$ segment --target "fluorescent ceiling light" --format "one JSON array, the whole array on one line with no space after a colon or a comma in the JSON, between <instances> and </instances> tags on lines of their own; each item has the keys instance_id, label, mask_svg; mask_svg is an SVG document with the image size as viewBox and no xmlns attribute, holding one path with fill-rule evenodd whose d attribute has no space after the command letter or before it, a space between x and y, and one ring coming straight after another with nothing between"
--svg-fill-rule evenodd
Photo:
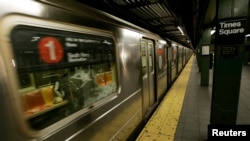
<instances>
[{"instance_id":1,"label":"fluorescent ceiling light","mask_svg":"<svg viewBox=\"0 0 250 141\"><path fill-rule=\"evenodd\" d=\"M210 34L213 35L214 34L216 30L212 29L214 30L211 30Z\"/></svg>"},{"instance_id":2,"label":"fluorescent ceiling light","mask_svg":"<svg viewBox=\"0 0 250 141\"><path fill-rule=\"evenodd\" d=\"M250 37L250 34L246 34L248 35L245 35L245 37Z\"/></svg>"},{"instance_id":3,"label":"fluorescent ceiling light","mask_svg":"<svg viewBox=\"0 0 250 141\"><path fill-rule=\"evenodd\" d=\"M178 28L182 35L184 35L184 33L180 26L176 27Z\"/></svg>"}]
</instances>

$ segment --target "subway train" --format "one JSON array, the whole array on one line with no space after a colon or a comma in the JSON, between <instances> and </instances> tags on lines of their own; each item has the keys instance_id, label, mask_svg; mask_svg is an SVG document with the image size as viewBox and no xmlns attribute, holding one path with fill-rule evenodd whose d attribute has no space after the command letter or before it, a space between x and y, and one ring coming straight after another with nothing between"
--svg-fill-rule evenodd
<instances>
[{"instance_id":1,"label":"subway train","mask_svg":"<svg viewBox=\"0 0 250 141\"><path fill-rule=\"evenodd\" d=\"M161 101L191 56L194 51L176 42L169 40L149 31L106 13L71 0L0 0L0 100L0 120L1 124L0 138L5 141L80 141L131 140L135 138L137 133L146 123L150 116Z\"/></svg>"}]
</instances>

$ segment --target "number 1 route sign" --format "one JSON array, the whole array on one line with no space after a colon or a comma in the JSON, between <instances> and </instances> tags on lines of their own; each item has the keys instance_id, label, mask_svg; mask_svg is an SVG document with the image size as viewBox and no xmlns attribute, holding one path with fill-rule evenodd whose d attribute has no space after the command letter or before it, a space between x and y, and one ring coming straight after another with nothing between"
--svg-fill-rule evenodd
<instances>
[{"instance_id":1,"label":"number 1 route sign","mask_svg":"<svg viewBox=\"0 0 250 141\"><path fill-rule=\"evenodd\" d=\"M40 57L45 63L54 64L52 63L57 63L61 61L63 57L63 49L61 44L58 39L57 39L54 37L43 37L40 41L38 45Z\"/></svg>"}]
</instances>

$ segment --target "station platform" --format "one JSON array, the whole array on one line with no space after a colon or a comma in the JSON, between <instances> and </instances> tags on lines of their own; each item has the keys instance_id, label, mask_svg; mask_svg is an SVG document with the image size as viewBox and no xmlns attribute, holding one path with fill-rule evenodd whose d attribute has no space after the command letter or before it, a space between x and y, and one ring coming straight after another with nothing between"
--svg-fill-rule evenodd
<instances>
[{"instance_id":1,"label":"station platform","mask_svg":"<svg viewBox=\"0 0 250 141\"><path fill-rule=\"evenodd\" d=\"M192 56L185 67L182 71L179 76L149 120L146 125L137 138L136 141L205 141L207 138L207 131L208 125L210 121L210 110L211 106L212 94L213 71L214 70L210 69L209 76L209 86L200 86L200 74L195 56ZM237 124L250 124L250 86L250 66L243 66L242 73L240 93L238 109L237 120Z\"/></svg>"}]
</instances>

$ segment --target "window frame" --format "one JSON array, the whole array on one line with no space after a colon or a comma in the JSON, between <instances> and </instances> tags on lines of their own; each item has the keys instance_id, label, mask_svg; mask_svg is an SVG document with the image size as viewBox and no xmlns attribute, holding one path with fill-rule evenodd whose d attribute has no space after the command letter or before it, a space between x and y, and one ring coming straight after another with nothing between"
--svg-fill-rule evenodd
<instances>
[{"instance_id":1,"label":"window frame","mask_svg":"<svg viewBox=\"0 0 250 141\"><path fill-rule=\"evenodd\" d=\"M10 107L15 121L19 126L21 132L27 136L31 137L35 137L35 138L44 136L49 134L71 122L82 117L87 114L117 98L119 96L121 89L120 82L118 53L117 50L117 43L114 35L111 31L102 30L94 28L71 24L45 20L30 17L19 15L11 15L5 17L0 24L2 28L2 32L0 34L3 40L2 44L1 51L6 52L3 57L6 62L6 68L8 79L4 81L10 83L6 89L8 89L8 98L10 101ZM19 89L18 78L18 74L15 68L15 65L13 61L14 56L13 49L10 39L9 35L15 27L20 25L36 27L66 31L67 32L71 32L88 34L92 35L101 36L112 38L115 44L114 47L114 52L116 82L116 92L104 99L95 103L92 109L85 108L47 127L43 129L38 131L34 130L29 127L22 110L21 106L21 99L18 94L19 94L18 89Z\"/></svg>"}]
</instances>

